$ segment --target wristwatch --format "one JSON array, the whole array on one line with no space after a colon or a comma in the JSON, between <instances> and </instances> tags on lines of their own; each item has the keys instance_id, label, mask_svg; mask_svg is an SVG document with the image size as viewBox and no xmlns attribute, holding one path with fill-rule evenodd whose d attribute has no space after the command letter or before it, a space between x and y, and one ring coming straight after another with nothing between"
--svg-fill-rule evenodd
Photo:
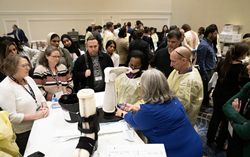
<instances>
[{"instance_id":1,"label":"wristwatch","mask_svg":"<svg viewBox=\"0 0 250 157\"><path fill-rule=\"evenodd\" d=\"M127 112L122 112L121 116L123 119L124 113L125 113Z\"/></svg>"}]
</instances>

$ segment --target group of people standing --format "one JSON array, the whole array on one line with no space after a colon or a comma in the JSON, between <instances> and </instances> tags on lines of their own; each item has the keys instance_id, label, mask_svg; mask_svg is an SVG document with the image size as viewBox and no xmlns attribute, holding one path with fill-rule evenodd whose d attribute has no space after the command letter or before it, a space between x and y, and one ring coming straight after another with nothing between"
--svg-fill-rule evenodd
<instances>
[{"instance_id":1,"label":"group of people standing","mask_svg":"<svg viewBox=\"0 0 250 157\"><path fill-rule=\"evenodd\" d=\"M242 64L242 60L248 55L250 43L248 39L231 47L227 53L225 59L221 59L221 54L215 55L219 51L213 41L218 40L218 27L213 24L207 27L204 32L204 37L199 38L197 33L186 23L180 28L172 25L168 31L168 26L164 25L159 37L154 28L144 27L142 22L138 20L132 30L130 21L122 26L118 22L116 30L112 22L106 22L106 29L102 35L102 26L88 26L85 42L86 52L79 50L68 35L64 34L60 38L58 34L52 32L47 35L47 48L41 51L34 50L22 45L11 37L1 37L0 42L0 68L1 76L0 107L9 113L10 120L17 137L16 141L20 149L20 153L23 155L32 126L34 120L48 117L49 109L46 102L55 98L60 99L61 95L74 93L85 87L91 88L96 92L101 92L105 90L105 81L104 68L109 67L127 66L131 71L117 77L116 84L118 103L126 103L125 107L117 110L116 115L122 117L135 128L141 131L147 138L149 143L163 143L168 156L202 156L203 152L202 142L194 128L201 106L208 105L208 96L207 85L216 67L219 77L213 94L214 104L214 109L207 135L207 144L217 142L217 149L224 149L224 142L228 135L227 129L228 117L234 129L234 135L229 139L228 156L233 155L232 151L237 149L236 154L249 155L249 136L245 134L249 130L248 97L249 85L248 81L250 68ZM222 124L219 136L215 138L216 131L221 120ZM65 48L59 47L60 40ZM235 141L241 142L238 146ZM238 75L242 75L240 81ZM128 112L134 110L134 114Z\"/></svg>"}]
</instances>

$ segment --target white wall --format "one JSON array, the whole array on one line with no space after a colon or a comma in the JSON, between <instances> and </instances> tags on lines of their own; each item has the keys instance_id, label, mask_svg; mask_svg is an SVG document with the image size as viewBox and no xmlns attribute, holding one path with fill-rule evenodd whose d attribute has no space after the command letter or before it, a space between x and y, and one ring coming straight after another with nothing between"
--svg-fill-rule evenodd
<instances>
[{"instance_id":1,"label":"white wall","mask_svg":"<svg viewBox=\"0 0 250 157\"><path fill-rule=\"evenodd\" d=\"M51 32L55 32L61 35L73 29L78 30L80 35L84 35L87 27L94 21L97 25L103 25L110 21L114 22L115 24L119 22L123 23L129 21L131 22L133 28L135 20L140 20L145 24L143 25L151 27L153 26L160 30L164 24L170 25L172 0L157 0L153 1L147 0L142 1L142 0L137 1L131 0L122 1L120 0L111 0L107 1L103 0L64 0L41 0L43 1L33 0L18 1L14 0L0 0L0 33L12 32L12 24L17 24L19 28L23 29L30 41L33 40L45 40L48 33Z\"/></svg>"},{"instance_id":2,"label":"white wall","mask_svg":"<svg viewBox=\"0 0 250 157\"><path fill-rule=\"evenodd\" d=\"M250 32L250 17L249 19L250 11L249 7L250 5L250 0L173 0L172 5L172 21L171 23L176 25L180 27L185 23L190 25L194 31L198 31L198 28L202 26L206 28L209 24L217 24L220 33L222 30L224 25L226 24L243 25L239 32L243 34Z\"/></svg>"}]
</instances>

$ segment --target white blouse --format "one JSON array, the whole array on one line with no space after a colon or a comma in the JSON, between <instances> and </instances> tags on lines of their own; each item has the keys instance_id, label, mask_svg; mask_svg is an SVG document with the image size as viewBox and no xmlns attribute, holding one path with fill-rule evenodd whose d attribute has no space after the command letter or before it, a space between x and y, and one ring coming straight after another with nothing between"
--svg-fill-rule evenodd
<instances>
[{"instance_id":1,"label":"white blouse","mask_svg":"<svg viewBox=\"0 0 250 157\"><path fill-rule=\"evenodd\" d=\"M0 84L0 105L2 109L8 112L10 121L12 125L14 132L18 134L26 132L32 129L33 121L27 121L22 123L24 116L24 114L31 114L35 113L38 106L39 105L41 105L41 102L46 101L41 92L34 81L31 77L27 76L25 78L35 94L37 102L37 104L36 104L34 99L33 98L22 86L18 84L13 82L7 76ZM29 88L26 87L29 92Z\"/></svg>"}]
</instances>

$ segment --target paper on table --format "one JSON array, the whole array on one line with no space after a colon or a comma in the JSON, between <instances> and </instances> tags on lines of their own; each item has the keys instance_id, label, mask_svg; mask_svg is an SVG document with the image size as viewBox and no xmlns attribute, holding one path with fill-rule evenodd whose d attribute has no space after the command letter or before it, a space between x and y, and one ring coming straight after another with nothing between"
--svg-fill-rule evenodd
<instances>
[{"instance_id":1,"label":"paper on table","mask_svg":"<svg viewBox=\"0 0 250 157\"><path fill-rule=\"evenodd\" d=\"M124 130L125 130L126 126L125 122L113 122L115 123L110 123L106 125L101 125L100 128L100 132L99 130L98 135L106 134L110 133L121 132Z\"/></svg>"},{"instance_id":2,"label":"paper on table","mask_svg":"<svg viewBox=\"0 0 250 157\"><path fill-rule=\"evenodd\" d=\"M143 145L139 144L141 145L123 145L109 146L108 149L107 157L144 157L167 157L164 146L163 144L149 144Z\"/></svg>"}]
</instances>

